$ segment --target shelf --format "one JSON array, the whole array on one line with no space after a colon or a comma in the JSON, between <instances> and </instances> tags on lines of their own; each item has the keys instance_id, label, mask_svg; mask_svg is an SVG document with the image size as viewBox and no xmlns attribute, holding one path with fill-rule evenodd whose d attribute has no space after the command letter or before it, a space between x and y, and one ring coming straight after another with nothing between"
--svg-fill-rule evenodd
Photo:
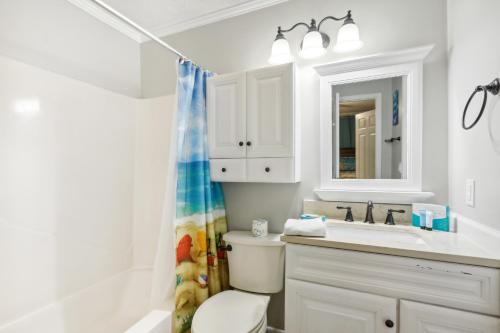
<instances>
[{"instance_id":1,"label":"shelf","mask_svg":"<svg viewBox=\"0 0 500 333\"><path fill-rule=\"evenodd\" d=\"M378 203L409 204L417 202L424 202L434 196L434 192L406 191L381 191L377 190L373 191L365 190L344 190L322 189L317 189L313 191L321 200L328 201L360 202L371 200Z\"/></svg>"}]
</instances>

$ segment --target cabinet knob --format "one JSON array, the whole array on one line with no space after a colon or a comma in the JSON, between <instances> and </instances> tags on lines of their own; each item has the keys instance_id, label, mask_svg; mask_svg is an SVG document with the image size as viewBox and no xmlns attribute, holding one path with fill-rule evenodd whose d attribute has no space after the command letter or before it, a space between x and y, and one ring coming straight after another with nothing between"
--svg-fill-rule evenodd
<instances>
[{"instance_id":1,"label":"cabinet knob","mask_svg":"<svg viewBox=\"0 0 500 333\"><path fill-rule=\"evenodd\" d=\"M223 173L226 172L226 168L224 166L221 170Z\"/></svg>"},{"instance_id":2,"label":"cabinet knob","mask_svg":"<svg viewBox=\"0 0 500 333\"><path fill-rule=\"evenodd\" d=\"M385 325L389 328L395 327L394 326L394 322L392 320L388 319L385 321Z\"/></svg>"},{"instance_id":3,"label":"cabinet knob","mask_svg":"<svg viewBox=\"0 0 500 333\"><path fill-rule=\"evenodd\" d=\"M244 145L244 142L242 141L240 141L239 144L240 147Z\"/></svg>"},{"instance_id":4,"label":"cabinet knob","mask_svg":"<svg viewBox=\"0 0 500 333\"><path fill-rule=\"evenodd\" d=\"M247 146L251 146L251 141L247 141L246 145L247 143Z\"/></svg>"},{"instance_id":5,"label":"cabinet knob","mask_svg":"<svg viewBox=\"0 0 500 333\"><path fill-rule=\"evenodd\" d=\"M270 172L270 168L268 167L266 167L265 170L266 172Z\"/></svg>"}]
</instances>

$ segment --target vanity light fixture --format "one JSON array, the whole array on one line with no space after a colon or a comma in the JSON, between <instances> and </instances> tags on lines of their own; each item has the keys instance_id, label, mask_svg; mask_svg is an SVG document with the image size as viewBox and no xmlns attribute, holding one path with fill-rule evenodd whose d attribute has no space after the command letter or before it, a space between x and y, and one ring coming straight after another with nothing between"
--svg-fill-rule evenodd
<instances>
[{"instance_id":1,"label":"vanity light fixture","mask_svg":"<svg viewBox=\"0 0 500 333\"><path fill-rule=\"evenodd\" d=\"M317 25L315 19L311 19L310 25L302 22L297 23L288 29L283 29L278 27L277 35L273 43L270 57L268 61L272 64L280 64L290 62L294 59L290 52L290 47L288 42L283 33L289 32L300 26L305 26L308 30L300 45L299 56L305 59L310 59L319 57L325 54L330 43L330 37L325 33L320 31L321 26L326 20L345 21L338 32L336 44L333 48L335 52L348 52L356 50L362 47L364 43L360 40L359 33L359 29L352 18L350 9L344 17L337 18L332 16L328 16L324 18Z\"/></svg>"}]
</instances>

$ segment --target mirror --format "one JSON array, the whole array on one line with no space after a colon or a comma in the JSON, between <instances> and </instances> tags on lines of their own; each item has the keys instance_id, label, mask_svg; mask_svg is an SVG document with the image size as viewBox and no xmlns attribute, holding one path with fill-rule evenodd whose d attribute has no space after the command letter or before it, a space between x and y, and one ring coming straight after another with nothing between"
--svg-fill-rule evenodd
<instances>
[{"instance_id":1,"label":"mirror","mask_svg":"<svg viewBox=\"0 0 500 333\"><path fill-rule=\"evenodd\" d=\"M404 121L405 117L406 81L405 75L343 84L331 85L332 107L332 172L333 178L342 179L405 179L407 175L403 148L405 144L405 130Z\"/></svg>"},{"instance_id":2,"label":"mirror","mask_svg":"<svg viewBox=\"0 0 500 333\"><path fill-rule=\"evenodd\" d=\"M320 122L320 187L314 191L322 200L335 201L358 201L373 200L375 195L381 200L400 202L404 196L410 203L433 195L429 192L422 192L422 151L423 61L434 47L430 45L408 49L353 58L315 66L315 70L319 76Z\"/></svg>"}]
</instances>

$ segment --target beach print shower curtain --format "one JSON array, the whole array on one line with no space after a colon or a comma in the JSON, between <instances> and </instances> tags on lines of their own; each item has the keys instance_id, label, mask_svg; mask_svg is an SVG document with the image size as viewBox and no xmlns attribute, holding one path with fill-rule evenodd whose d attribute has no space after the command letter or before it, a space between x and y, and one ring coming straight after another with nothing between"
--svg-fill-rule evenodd
<instances>
[{"instance_id":1,"label":"beach print shower curtain","mask_svg":"<svg viewBox=\"0 0 500 333\"><path fill-rule=\"evenodd\" d=\"M227 255L221 248L223 246L222 235L227 232L223 194L221 185L210 181L207 139L206 88L207 79L213 74L203 70L189 61L180 61L178 65L178 81L177 85L178 105L178 127L176 209L176 276L174 327L176 333L190 332L193 315L198 306L209 297L229 287Z\"/></svg>"}]
</instances>

